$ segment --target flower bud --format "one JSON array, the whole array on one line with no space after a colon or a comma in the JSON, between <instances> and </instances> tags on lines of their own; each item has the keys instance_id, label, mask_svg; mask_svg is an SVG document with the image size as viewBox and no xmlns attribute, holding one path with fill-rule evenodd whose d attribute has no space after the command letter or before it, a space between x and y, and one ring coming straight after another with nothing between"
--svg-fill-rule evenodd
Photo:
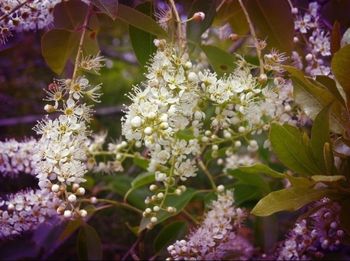
<instances>
[{"instance_id":1,"label":"flower bud","mask_svg":"<svg viewBox=\"0 0 350 261\"><path fill-rule=\"evenodd\" d=\"M203 21L205 18L205 14L202 12L198 12L194 13L194 14L192 18L194 21L199 22Z\"/></svg>"}]
</instances>

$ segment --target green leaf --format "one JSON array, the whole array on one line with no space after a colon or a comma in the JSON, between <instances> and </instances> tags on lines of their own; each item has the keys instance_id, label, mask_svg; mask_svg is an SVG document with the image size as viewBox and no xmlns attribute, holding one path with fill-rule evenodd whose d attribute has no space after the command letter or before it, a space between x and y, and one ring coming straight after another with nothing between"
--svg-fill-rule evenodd
<instances>
[{"instance_id":1,"label":"green leaf","mask_svg":"<svg viewBox=\"0 0 350 261\"><path fill-rule=\"evenodd\" d=\"M258 163L251 166L245 166L237 168L238 171L249 174L263 174L269 176L273 178L286 178L286 176L282 173L278 172L263 164Z\"/></svg>"},{"instance_id":2,"label":"green leaf","mask_svg":"<svg viewBox=\"0 0 350 261\"><path fill-rule=\"evenodd\" d=\"M131 186L132 178L127 176L112 176L107 179L110 186L111 190L123 197L125 197L126 193L131 189ZM144 202L145 197L151 194L150 193L148 189L149 188L141 188L130 191L127 199L129 203L139 209L144 209L146 206Z\"/></svg>"},{"instance_id":3,"label":"green leaf","mask_svg":"<svg viewBox=\"0 0 350 261\"><path fill-rule=\"evenodd\" d=\"M181 139L187 141L188 141L195 138L193 131L191 128L187 128L182 130L177 131L175 135L177 139Z\"/></svg>"},{"instance_id":4,"label":"green leaf","mask_svg":"<svg viewBox=\"0 0 350 261\"><path fill-rule=\"evenodd\" d=\"M147 170L149 164L149 160L139 157L135 156L133 159L133 162L134 164L142 169Z\"/></svg>"},{"instance_id":5,"label":"green leaf","mask_svg":"<svg viewBox=\"0 0 350 261\"><path fill-rule=\"evenodd\" d=\"M319 166L321 166L322 170L327 173L327 169L325 164L324 153L324 145L326 142L330 143L329 131L330 133L329 124L329 115L331 104L322 109L321 111L315 118L311 132L311 142L310 140L311 148L312 152Z\"/></svg>"},{"instance_id":6,"label":"green leaf","mask_svg":"<svg viewBox=\"0 0 350 261\"><path fill-rule=\"evenodd\" d=\"M154 244L154 248L156 252L160 251L171 244L177 239L181 238L182 237L186 234L187 230L187 223L183 221L176 221L172 223L168 225L167 225L160 231L155 239Z\"/></svg>"},{"instance_id":7,"label":"green leaf","mask_svg":"<svg viewBox=\"0 0 350 261\"><path fill-rule=\"evenodd\" d=\"M117 16L118 4L118 0L92 0L92 4L97 7L100 11L104 13L110 17L114 20L115 20Z\"/></svg>"},{"instance_id":8,"label":"green leaf","mask_svg":"<svg viewBox=\"0 0 350 261\"><path fill-rule=\"evenodd\" d=\"M291 8L286 0L266 0L262 1L258 0L249 0L246 5L248 10L249 15L254 25L257 29L258 33L258 37L263 40L266 39L268 45L272 48L276 48L281 51L289 53L293 47L294 25L294 21L291 12Z\"/></svg>"},{"instance_id":9,"label":"green leaf","mask_svg":"<svg viewBox=\"0 0 350 261\"><path fill-rule=\"evenodd\" d=\"M194 0L196 1L192 1L189 13L188 14L188 18L192 17L194 13L198 12L202 12L205 14L205 18L203 21L199 22L192 21L187 23L186 31L187 39L189 39L189 42L194 43L199 43L201 38L201 35L209 28L212 23L215 16L216 10L216 1L214 0Z\"/></svg>"},{"instance_id":10,"label":"green leaf","mask_svg":"<svg viewBox=\"0 0 350 261\"><path fill-rule=\"evenodd\" d=\"M327 76L323 75L319 75L317 76L316 77L316 83L318 84L322 84L322 87L327 88L332 95L345 107L346 105L344 99L344 98L337 87L336 82L331 78Z\"/></svg>"},{"instance_id":11,"label":"green leaf","mask_svg":"<svg viewBox=\"0 0 350 261\"><path fill-rule=\"evenodd\" d=\"M156 50L156 48L153 42L155 38L155 36L143 30L139 29L136 27L130 25L129 28L129 34L131 43L136 56L140 64L144 67L147 63L152 55ZM147 15L152 15L153 7L152 9L152 4L150 2L146 2L136 7L137 10Z\"/></svg>"},{"instance_id":12,"label":"green leaf","mask_svg":"<svg viewBox=\"0 0 350 261\"><path fill-rule=\"evenodd\" d=\"M148 16L137 10L122 4L119 4L118 12L117 14L117 18L137 28L157 36L162 38L166 38L167 37L167 33L149 16Z\"/></svg>"},{"instance_id":13,"label":"green leaf","mask_svg":"<svg viewBox=\"0 0 350 261\"><path fill-rule=\"evenodd\" d=\"M238 0L235 0L231 1L225 1L219 11L215 17L214 24L219 26L225 24L225 23L229 23L232 28L234 32L240 35L246 35L249 31L249 26L243 11L240 5Z\"/></svg>"},{"instance_id":14,"label":"green leaf","mask_svg":"<svg viewBox=\"0 0 350 261\"><path fill-rule=\"evenodd\" d=\"M168 212L164 210L160 210L157 214L158 221L155 224L161 223L172 216L179 214L187 205L191 200L197 192L193 189L189 188L180 196L174 195L170 195L166 197L164 204L166 206L171 206L176 208L176 212L174 213L168 213ZM143 217L140 224L139 231L139 232L143 231L150 222L150 218L148 217Z\"/></svg>"},{"instance_id":15,"label":"green leaf","mask_svg":"<svg viewBox=\"0 0 350 261\"><path fill-rule=\"evenodd\" d=\"M319 199L331 193L331 191L327 189L312 189L304 187L291 187L293 188L284 189L277 191L272 192L258 202L254 208L251 213L257 216L268 216L277 212L282 211L294 211L299 209L305 205L309 203Z\"/></svg>"},{"instance_id":16,"label":"green leaf","mask_svg":"<svg viewBox=\"0 0 350 261\"><path fill-rule=\"evenodd\" d=\"M306 176L314 174L320 174L321 172L319 168L314 161L312 156L309 151L308 146L302 142L302 133L296 128L291 126L285 125L272 124L270 132L270 139L273 151L281 162L290 169L298 173Z\"/></svg>"},{"instance_id":17,"label":"green leaf","mask_svg":"<svg viewBox=\"0 0 350 261\"><path fill-rule=\"evenodd\" d=\"M331 64L332 71L335 76L336 79L340 84L344 90L348 98L350 97L350 45L346 45L334 54Z\"/></svg>"},{"instance_id":18,"label":"green leaf","mask_svg":"<svg viewBox=\"0 0 350 261\"><path fill-rule=\"evenodd\" d=\"M326 106L335 100L335 98L326 88L322 88L321 85L312 79L305 76L303 72L299 70L294 67L288 66L283 67L291 74L291 78L293 82L294 86L294 94L296 103L300 106L307 115L313 119L314 119L319 112ZM332 108L330 117L331 121L330 127L333 132L338 133L342 133L344 130L344 120L342 119L343 109L342 105L338 102L335 102Z\"/></svg>"},{"instance_id":19,"label":"green leaf","mask_svg":"<svg viewBox=\"0 0 350 261\"><path fill-rule=\"evenodd\" d=\"M69 237L83 224L81 219L77 219L75 220L69 221L67 222L65 227L61 234L60 234L58 238L58 242L62 243L63 242Z\"/></svg>"},{"instance_id":20,"label":"green leaf","mask_svg":"<svg viewBox=\"0 0 350 261\"><path fill-rule=\"evenodd\" d=\"M314 186L315 184L315 182L308 178L304 177L299 177L288 175L286 175L287 178L292 185L293 187L310 188Z\"/></svg>"},{"instance_id":21,"label":"green leaf","mask_svg":"<svg viewBox=\"0 0 350 261\"><path fill-rule=\"evenodd\" d=\"M244 172L239 169L231 169L227 171L229 175L233 176L239 180L239 184L245 184L253 186L260 190L263 194L268 194L266 193L270 192L270 188L268 184L261 176L258 172Z\"/></svg>"},{"instance_id":22,"label":"green leaf","mask_svg":"<svg viewBox=\"0 0 350 261\"><path fill-rule=\"evenodd\" d=\"M341 175L335 175L331 176L327 175L313 175L315 176L311 176L312 180L316 181L317 182L335 182L343 180L346 180L345 176Z\"/></svg>"},{"instance_id":23,"label":"green leaf","mask_svg":"<svg viewBox=\"0 0 350 261\"><path fill-rule=\"evenodd\" d=\"M154 182L155 180L155 175L154 173L146 172L148 173L144 173L137 176L131 183L133 189L139 188Z\"/></svg>"},{"instance_id":24,"label":"green leaf","mask_svg":"<svg viewBox=\"0 0 350 261\"><path fill-rule=\"evenodd\" d=\"M102 260L102 246L99 235L97 233L95 229L91 226L87 224L83 225L78 233L77 244L79 259L82 260Z\"/></svg>"},{"instance_id":25,"label":"green leaf","mask_svg":"<svg viewBox=\"0 0 350 261\"><path fill-rule=\"evenodd\" d=\"M64 29L54 29L49 31L44 34L41 40L42 54L46 62L51 69L57 74L61 74L67 62L79 40L79 36L74 32L69 31Z\"/></svg>"},{"instance_id":26,"label":"green leaf","mask_svg":"<svg viewBox=\"0 0 350 261\"><path fill-rule=\"evenodd\" d=\"M241 205L241 204L246 202L255 200L255 201L259 200L263 196L261 192L261 191L258 190L256 186L246 184L242 183L239 183L234 185L234 194L235 202L237 205Z\"/></svg>"},{"instance_id":27,"label":"green leaf","mask_svg":"<svg viewBox=\"0 0 350 261\"><path fill-rule=\"evenodd\" d=\"M201 45L200 47L206 55L208 59L210 64L218 75L221 76L225 74L226 73L227 74L233 71L235 67L235 59L233 55L215 46L211 45Z\"/></svg>"}]
</instances>

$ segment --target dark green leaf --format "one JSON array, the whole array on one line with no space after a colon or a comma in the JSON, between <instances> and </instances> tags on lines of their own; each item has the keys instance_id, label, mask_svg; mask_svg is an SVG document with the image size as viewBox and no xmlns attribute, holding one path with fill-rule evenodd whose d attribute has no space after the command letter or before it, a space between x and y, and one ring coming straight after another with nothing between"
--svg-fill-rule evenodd
<instances>
[{"instance_id":1,"label":"dark green leaf","mask_svg":"<svg viewBox=\"0 0 350 261\"><path fill-rule=\"evenodd\" d=\"M104 13L110 17L114 20L115 20L117 16L118 4L118 0L92 0L93 5L95 5L100 11Z\"/></svg>"},{"instance_id":2,"label":"dark green leaf","mask_svg":"<svg viewBox=\"0 0 350 261\"><path fill-rule=\"evenodd\" d=\"M293 45L294 27L293 16L292 16L290 7L287 0L266 0L262 1L258 0L249 0L247 3L247 8L250 16L254 25L258 31L258 35L263 41L265 38L268 44L271 48L276 48L281 51L287 52L289 53L292 49Z\"/></svg>"},{"instance_id":3,"label":"dark green leaf","mask_svg":"<svg viewBox=\"0 0 350 261\"><path fill-rule=\"evenodd\" d=\"M140 64L144 67L147 63L152 55L156 50L156 48L153 42L154 38L155 39L154 35L130 25L129 28L129 34L131 43L136 56ZM147 15L151 16L153 11L152 5L150 2L146 2L136 7L137 10Z\"/></svg>"},{"instance_id":4,"label":"dark green leaf","mask_svg":"<svg viewBox=\"0 0 350 261\"><path fill-rule=\"evenodd\" d=\"M156 224L160 223L172 216L176 215L182 211L187 205L189 203L196 193L197 192L193 189L189 188L180 196L174 195L167 196L164 203L165 206L171 206L176 208L176 212L174 213L168 213L168 212L164 210L160 210L157 214L157 216L158 220ZM150 222L150 218L148 217L143 217L140 224L139 232L143 231Z\"/></svg>"},{"instance_id":5,"label":"dark green leaf","mask_svg":"<svg viewBox=\"0 0 350 261\"><path fill-rule=\"evenodd\" d=\"M233 71L235 67L235 59L233 55L217 47L210 45L201 45L201 48L206 55L208 59L210 64L218 75L221 76L225 74L229 73Z\"/></svg>"},{"instance_id":6,"label":"dark green leaf","mask_svg":"<svg viewBox=\"0 0 350 261\"><path fill-rule=\"evenodd\" d=\"M119 4L118 12L117 14L117 18L137 28L152 34L160 37L165 38L167 37L167 33L149 16L148 16L137 10L122 4Z\"/></svg>"},{"instance_id":7,"label":"dark green leaf","mask_svg":"<svg viewBox=\"0 0 350 261\"><path fill-rule=\"evenodd\" d=\"M81 260L102 260L102 245L99 236L94 228L87 224L83 225L85 226L82 226L79 232L77 245L79 258Z\"/></svg>"},{"instance_id":8,"label":"dark green leaf","mask_svg":"<svg viewBox=\"0 0 350 261\"><path fill-rule=\"evenodd\" d=\"M327 173L327 169L325 164L324 153L324 145L326 142L330 142L329 131L330 133L329 126L329 114L331 105L329 105L322 109L321 112L315 118L311 132L311 146L312 152L319 166L321 166L322 170L326 173Z\"/></svg>"},{"instance_id":9,"label":"dark green leaf","mask_svg":"<svg viewBox=\"0 0 350 261\"><path fill-rule=\"evenodd\" d=\"M249 185L254 186L262 192L262 193L266 194L270 192L270 188L268 184L262 177L259 172L246 172L242 171L239 169L234 169L232 170L228 170L228 174L233 176L238 179L240 184L242 183L245 184Z\"/></svg>"},{"instance_id":10,"label":"dark green leaf","mask_svg":"<svg viewBox=\"0 0 350 261\"><path fill-rule=\"evenodd\" d=\"M154 248L156 252L160 252L163 248L168 246L173 243L176 239L178 239L182 237L186 234L187 230L187 226L186 222L182 221L177 221L165 226L159 233L155 239L154 244Z\"/></svg>"},{"instance_id":11,"label":"dark green leaf","mask_svg":"<svg viewBox=\"0 0 350 261\"><path fill-rule=\"evenodd\" d=\"M54 29L49 31L44 34L41 40L42 54L46 62L51 69L57 74L61 74L66 64L74 49L78 44L79 39L79 35L77 33L73 32L63 29Z\"/></svg>"},{"instance_id":12,"label":"dark green leaf","mask_svg":"<svg viewBox=\"0 0 350 261\"><path fill-rule=\"evenodd\" d=\"M321 171L314 161L312 155L310 155L308 147L306 144L302 143L302 135L297 128L291 126L285 125L272 124L270 132L270 139L273 151L281 162L290 169L300 174L308 176L314 174L320 174Z\"/></svg>"},{"instance_id":13,"label":"dark green leaf","mask_svg":"<svg viewBox=\"0 0 350 261\"><path fill-rule=\"evenodd\" d=\"M69 237L83 224L81 220L79 219L75 219L77 220L68 221L64 229L58 238L58 240L61 244L63 242Z\"/></svg>"},{"instance_id":14,"label":"dark green leaf","mask_svg":"<svg viewBox=\"0 0 350 261\"><path fill-rule=\"evenodd\" d=\"M331 94L345 107L345 102L343 97L340 93L338 89L335 81L331 78L327 76L322 75L318 75L317 77L316 75L316 83L318 84L322 84L323 87L328 89Z\"/></svg>"},{"instance_id":15,"label":"dark green leaf","mask_svg":"<svg viewBox=\"0 0 350 261\"><path fill-rule=\"evenodd\" d=\"M64 1L56 5L54 9L54 26L55 26L57 30L58 28L72 30L72 31L76 30L83 25L84 20L86 14L88 10L88 5L87 5L81 1L75 0L71 1Z\"/></svg>"},{"instance_id":16,"label":"dark green leaf","mask_svg":"<svg viewBox=\"0 0 350 261\"><path fill-rule=\"evenodd\" d=\"M335 77L342 87L347 95L348 99L350 98L350 45L346 45L334 54L331 64L332 70Z\"/></svg>"},{"instance_id":17,"label":"dark green leaf","mask_svg":"<svg viewBox=\"0 0 350 261\"><path fill-rule=\"evenodd\" d=\"M256 186L240 183L234 185L234 192L235 202L237 205L241 205L241 204L246 202L255 200L256 201L260 199L263 195L259 189L258 190Z\"/></svg>"},{"instance_id":18,"label":"dark green leaf","mask_svg":"<svg viewBox=\"0 0 350 261\"><path fill-rule=\"evenodd\" d=\"M133 162L135 165L145 170L147 170L149 164L149 160L139 157L135 156L137 157L134 157Z\"/></svg>"},{"instance_id":19,"label":"dark green leaf","mask_svg":"<svg viewBox=\"0 0 350 261\"><path fill-rule=\"evenodd\" d=\"M177 131L175 135L176 135L176 138L181 139L188 141L195 138L194 133L193 135L193 130L189 128L188 128L181 130Z\"/></svg>"},{"instance_id":20,"label":"dark green leaf","mask_svg":"<svg viewBox=\"0 0 350 261\"><path fill-rule=\"evenodd\" d=\"M297 210L305 205L321 198L332 192L327 189L317 189L319 190L303 187L291 187L293 188L284 189L277 191L272 192L268 195L259 201L252 211L251 213L257 216L268 216L277 212L282 211L293 211Z\"/></svg>"},{"instance_id":21,"label":"dark green leaf","mask_svg":"<svg viewBox=\"0 0 350 261\"><path fill-rule=\"evenodd\" d=\"M269 176L273 178L285 178L286 176L282 173L278 172L263 164L258 163L251 166L243 166L236 169L244 173L251 174L263 174Z\"/></svg>"},{"instance_id":22,"label":"dark green leaf","mask_svg":"<svg viewBox=\"0 0 350 261\"><path fill-rule=\"evenodd\" d=\"M155 175L156 174L147 172L148 173L144 173L137 176L131 183L133 189L139 188L154 182L155 180Z\"/></svg>"}]
</instances>

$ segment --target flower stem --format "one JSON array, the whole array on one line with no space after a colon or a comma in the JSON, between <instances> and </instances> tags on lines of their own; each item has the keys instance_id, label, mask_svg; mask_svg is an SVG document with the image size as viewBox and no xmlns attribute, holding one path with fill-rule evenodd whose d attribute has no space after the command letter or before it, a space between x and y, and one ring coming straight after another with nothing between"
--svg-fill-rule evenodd
<instances>
[{"instance_id":1,"label":"flower stem","mask_svg":"<svg viewBox=\"0 0 350 261\"><path fill-rule=\"evenodd\" d=\"M198 159L198 164L199 166L208 178L210 182L213 189L216 190L216 185L213 179L213 178L205 165L201 159Z\"/></svg>"},{"instance_id":2,"label":"flower stem","mask_svg":"<svg viewBox=\"0 0 350 261\"><path fill-rule=\"evenodd\" d=\"M183 41L182 23L178 12L175 4L174 0L169 0L171 7L175 16L176 25L178 34L178 38L180 47L182 48L184 44Z\"/></svg>"},{"instance_id":3,"label":"flower stem","mask_svg":"<svg viewBox=\"0 0 350 261\"><path fill-rule=\"evenodd\" d=\"M242 1L243 0L239 0L239 3L244 13L248 23L250 30L250 32L253 38L257 54L259 60L260 70L260 74L263 74L264 72L264 65L261 52L261 47L260 49L259 43L254 27L247 10L244 5Z\"/></svg>"}]
</instances>

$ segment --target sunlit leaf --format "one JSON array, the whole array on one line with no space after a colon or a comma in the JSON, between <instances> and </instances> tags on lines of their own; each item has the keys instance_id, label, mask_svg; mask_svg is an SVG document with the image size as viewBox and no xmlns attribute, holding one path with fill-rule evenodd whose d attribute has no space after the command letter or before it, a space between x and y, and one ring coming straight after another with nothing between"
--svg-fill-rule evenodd
<instances>
[{"instance_id":1,"label":"sunlit leaf","mask_svg":"<svg viewBox=\"0 0 350 261\"><path fill-rule=\"evenodd\" d=\"M336 79L340 84L344 90L347 95L347 97L350 97L350 45L346 45L334 54L331 64L332 70L334 74Z\"/></svg>"},{"instance_id":2,"label":"sunlit leaf","mask_svg":"<svg viewBox=\"0 0 350 261\"><path fill-rule=\"evenodd\" d=\"M258 163L251 166L243 166L236 169L244 173L251 174L263 174L269 176L273 178L285 178L286 176L282 173L278 172L263 164Z\"/></svg>"},{"instance_id":3,"label":"sunlit leaf","mask_svg":"<svg viewBox=\"0 0 350 261\"><path fill-rule=\"evenodd\" d=\"M277 212L282 211L293 211L297 210L307 204L314 201L319 199L331 193L331 191L327 189L312 189L304 187L294 187L290 188L284 189L272 192L268 195L259 201L252 211L251 213L257 216L268 216Z\"/></svg>"},{"instance_id":4,"label":"sunlit leaf","mask_svg":"<svg viewBox=\"0 0 350 261\"><path fill-rule=\"evenodd\" d=\"M313 175L315 176L311 176L312 180L316 181L317 182L335 182L343 180L346 180L345 176L341 175L335 175L331 176L327 175Z\"/></svg>"}]
</instances>

